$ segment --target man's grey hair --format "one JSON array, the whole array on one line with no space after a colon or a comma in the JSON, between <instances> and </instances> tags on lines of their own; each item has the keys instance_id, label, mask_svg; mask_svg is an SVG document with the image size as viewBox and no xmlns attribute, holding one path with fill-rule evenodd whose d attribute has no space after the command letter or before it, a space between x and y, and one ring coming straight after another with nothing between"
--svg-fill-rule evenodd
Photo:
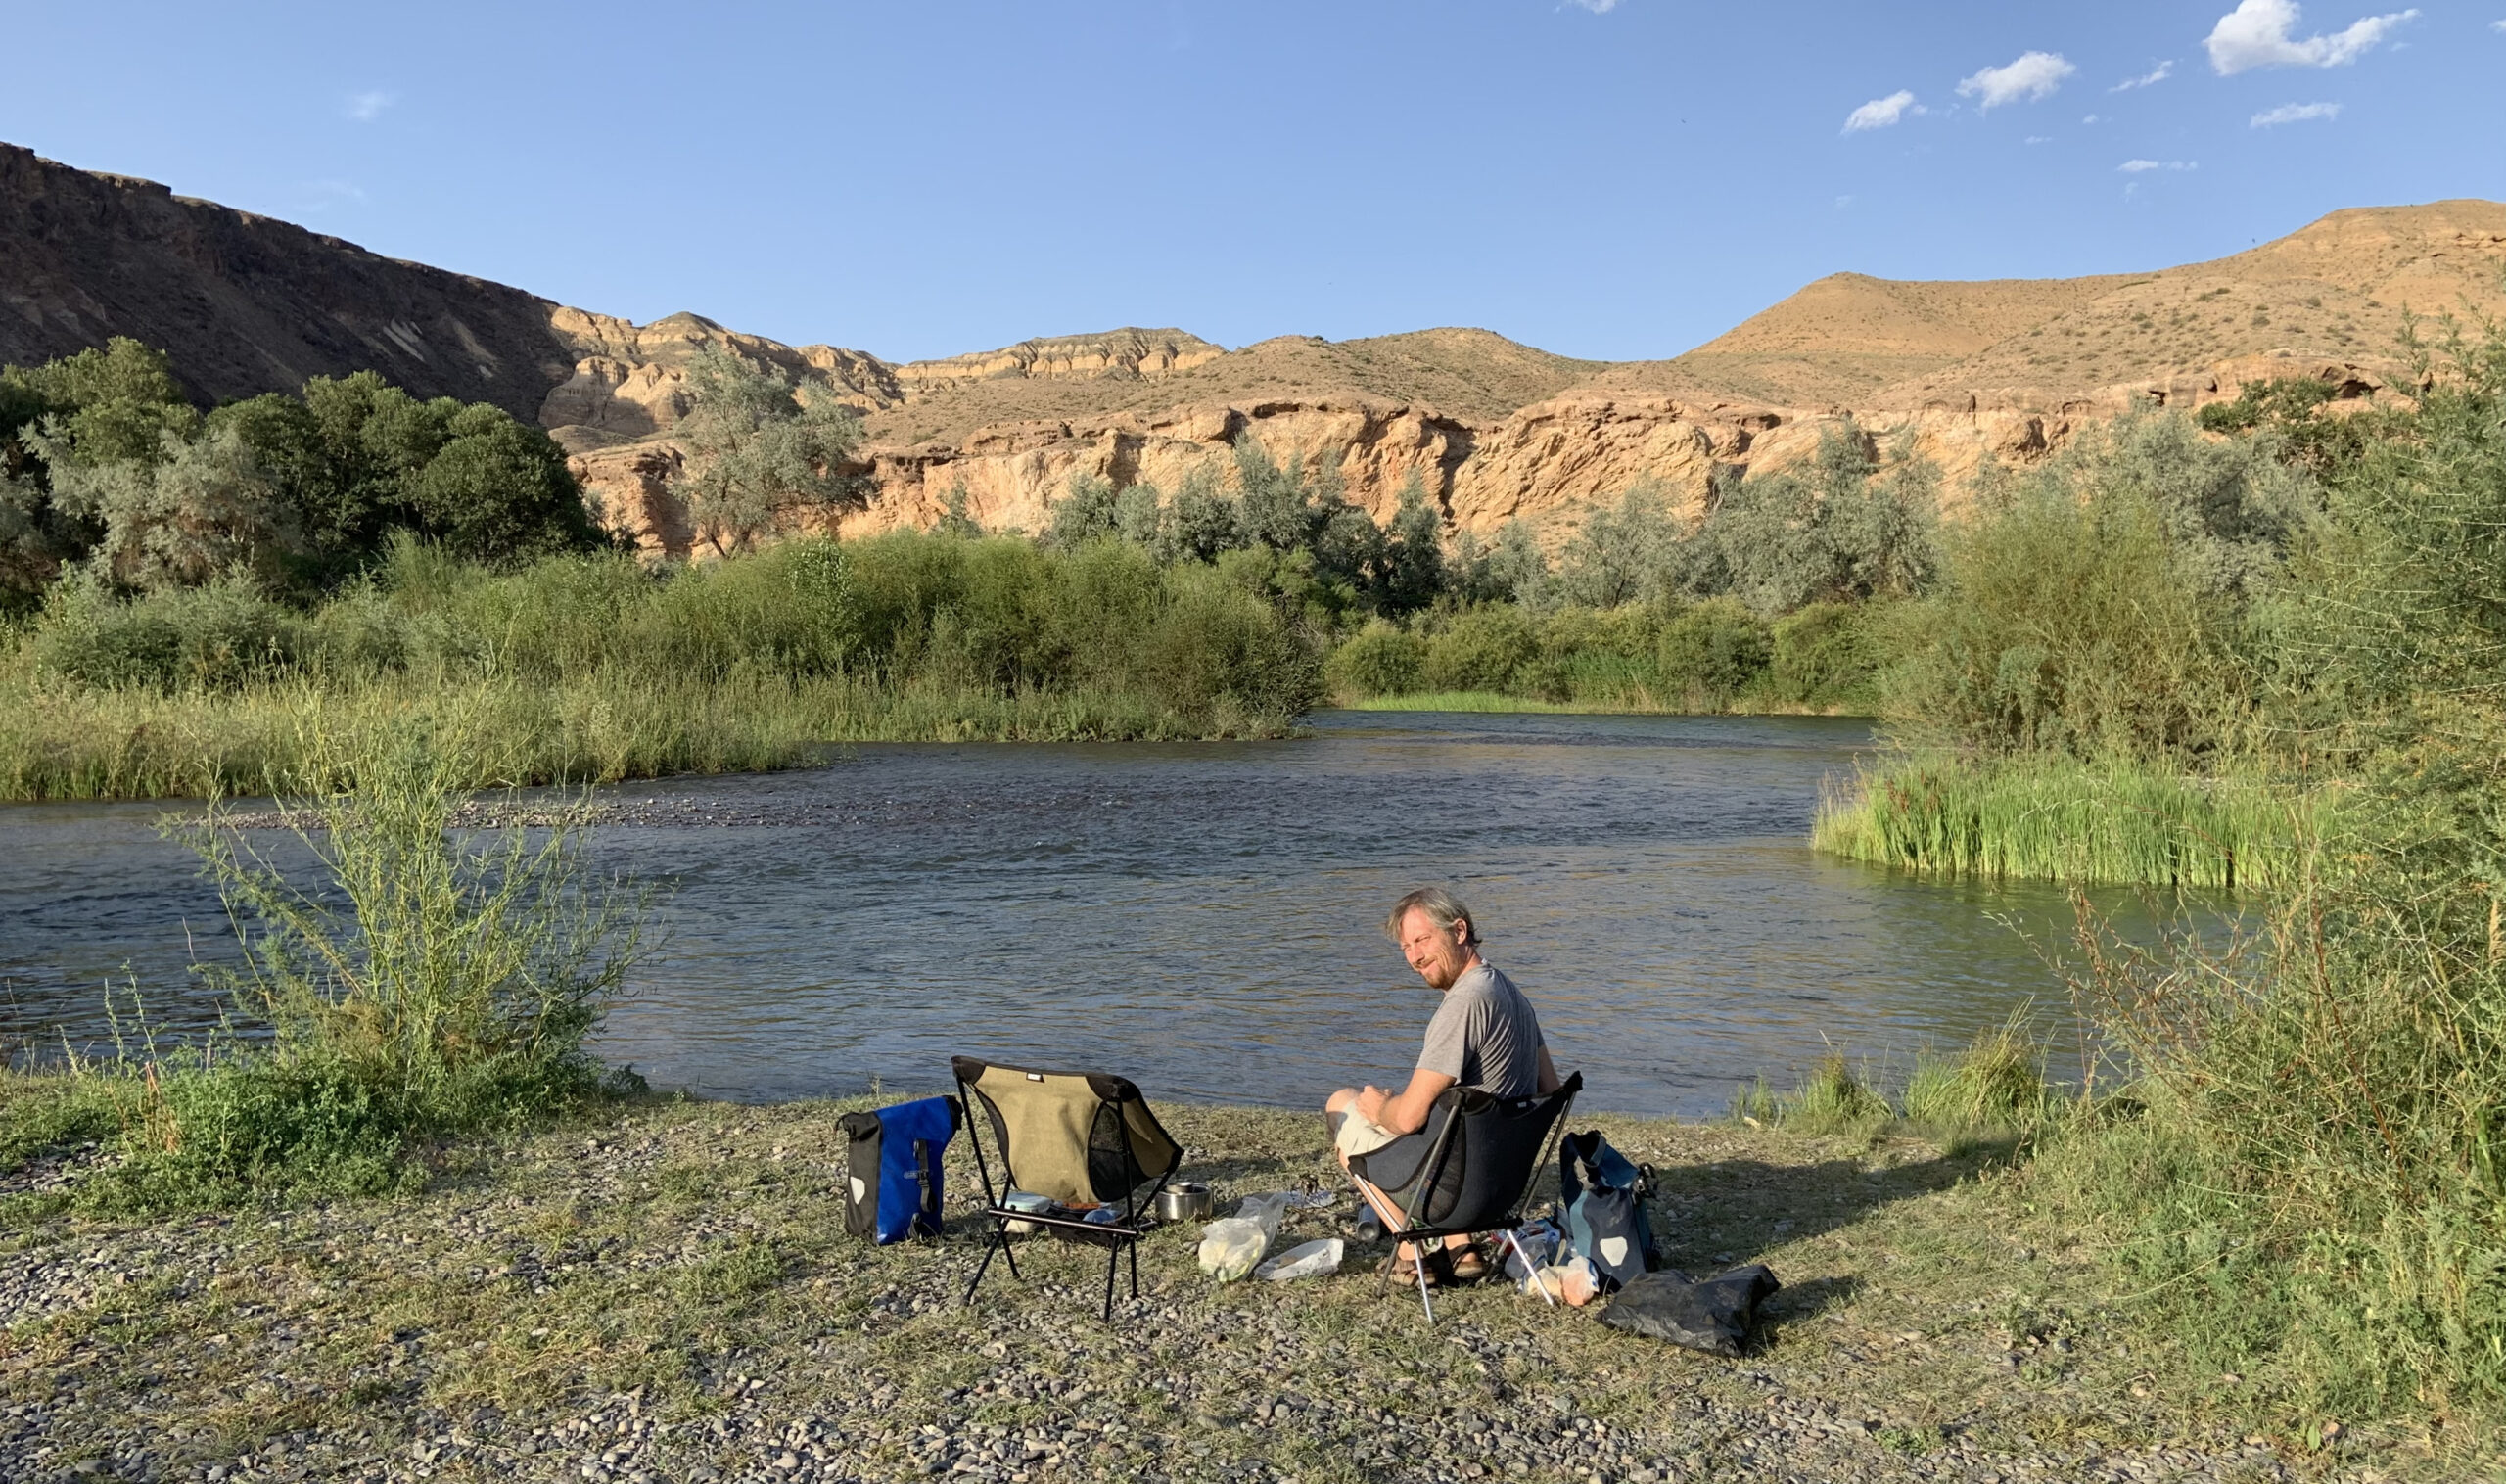
<instances>
[{"instance_id":1,"label":"man's grey hair","mask_svg":"<svg viewBox=\"0 0 2506 1484\"><path fill-rule=\"evenodd\" d=\"M1401 941L1403 922L1413 909L1423 910L1440 931L1450 932L1458 921L1465 926L1468 935L1462 941L1470 946L1477 946L1480 941L1476 916L1454 894L1442 888L1430 887L1413 891L1402 897L1392 907L1384 923L1384 932L1396 942Z\"/></svg>"}]
</instances>

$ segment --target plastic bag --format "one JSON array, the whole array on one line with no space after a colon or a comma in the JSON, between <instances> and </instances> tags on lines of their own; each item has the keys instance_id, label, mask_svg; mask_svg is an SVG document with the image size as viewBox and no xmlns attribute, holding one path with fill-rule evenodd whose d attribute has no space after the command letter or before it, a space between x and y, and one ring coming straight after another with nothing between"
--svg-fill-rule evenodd
<instances>
[{"instance_id":1,"label":"plastic bag","mask_svg":"<svg viewBox=\"0 0 2506 1484\"><path fill-rule=\"evenodd\" d=\"M1550 1264L1559 1243L1559 1234L1555 1227L1544 1219L1523 1225L1513 1232L1511 1241L1500 1241L1497 1245L1504 1255L1506 1275L1527 1289L1529 1276L1533 1270Z\"/></svg>"},{"instance_id":2,"label":"plastic bag","mask_svg":"<svg viewBox=\"0 0 2506 1484\"><path fill-rule=\"evenodd\" d=\"M1235 1215L1203 1226L1197 1260L1202 1271L1223 1282L1236 1281L1250 1275L1261 1260L1283 1217L1291 1195L1287 1191L1243 1198Z\"/></svg>"},{"instance_id":3,"label":"plastic bag","mask_svg":"<svg viewBox=\"0 0 2506 1484\"><path fill-rule=\"evenodd\" d=\"M1051 1209L1053 1202L1049 1196L1014 1189L1004 1191L1001 1204L1004 1208L1035 1214L1044 1214ZM1004 1229L1009 1235L1027 1235L1043 1229L1037 1223L1013 1220L1006 1223Z\"/></svg>"},{"instance_id":4,"label":"plastic bag","mask_svg":"<svg viewBox=\"0 0 2506 1484\"><path fill-rule=\"evenodd\" d=\"M1287 1281L1313 1276L1325 1275L1337 1271L1345 1246L1340 1238L1334 1237L1304 1243L1259 1265L1254 1271L1255 1276L1272 1281Z\"/></svg>"},{"instance_id":5,"label":"plastic bag","mask_svg":"<svg viewBox=\"0 0 2506 1484\"><path fill-rule=\"evenodd\" d=\"M1640 1275L1623 1287L1600 1317L1604 1324L1727 1358L1739 1358L1746 1341L1758 1304L1782 1286L1764 1265L1748 1265L1697 1282L1673 1269Z\"/></svg>"},{"instance_id":6,"label":"plastic bag","mask_svg":"<svg viewBox=\"0 0 2506 1484\"><path fill-rule=\"evenodd\" d=\"M1591 1302L1600 1290L1600 1280L1591 1264L1583 1258L1575 1257L1560 1265L1543 1266L1531 1275L1525 1288L1535 1285L1550 1297L1572 1307L1581 1307Z\"/></svg>"}]
</instances>

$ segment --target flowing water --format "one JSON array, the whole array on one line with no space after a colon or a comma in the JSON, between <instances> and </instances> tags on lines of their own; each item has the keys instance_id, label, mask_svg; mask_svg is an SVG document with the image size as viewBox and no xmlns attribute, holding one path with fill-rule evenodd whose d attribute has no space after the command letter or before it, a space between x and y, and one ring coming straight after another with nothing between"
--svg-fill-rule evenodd
<instances>
[{"instance_id":1,"label":"flowing water","mask_svg":"<svg viewBox=\"0 0 2506 1484\"><path fill-rule=\"evenodd\" d=\"M1403 1082L1434 1001L1378 930L1388 902L1420 883L1453 883L1480 916L1490 954L1532 997L1561 1068L1584 1070L1588 1105L1651 1114L1719 1111L1744 1079L1787 1080L1833 1047L1900 1076L1917 1048L1955 1045L2019 1011L2067 1044L2067 1000L2014 922L2059 938L2070 914L2058 889L1927 883L1819 856L1803 844L1824 779L1848 777L1868 727L1836 719L1323 713L1297 740L1233 744L871 745L814 770L625 786L592 846L599 865L668 884L666 947L608 1024L600 1049L663 1086L750 1100L942 1087L952 1052L1125 1073L1157 1097L1310 1106L1340 1085ZM141 990L151 1018L175 1035L213 1022L217 1006L184 966L229 952L214 892L156 830L159 806L23 806L0 812L0 1028L20 1044L94 1041L108 985Z\"/></svg>"}]
</instances>

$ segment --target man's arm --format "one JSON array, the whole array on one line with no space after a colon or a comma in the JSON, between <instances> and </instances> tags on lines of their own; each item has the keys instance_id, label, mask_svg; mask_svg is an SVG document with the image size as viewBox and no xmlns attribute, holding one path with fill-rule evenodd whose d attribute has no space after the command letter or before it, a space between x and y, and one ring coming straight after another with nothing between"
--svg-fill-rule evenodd
<instances>
[{"instance_id":1,"label":"man's arm","mask_svg":"<svg viewBox=\"0 0 2506 1484\"><path fill-rule=\"evenodd\" d=\"M1544 1043L1539 1049L1537 1057L1538 1071L1537 1092L1542 1096L1556 1091L1562 1085L1562 1079L1556 1070L1548 1047Z\"/></svg>"},{"instance_id":2,"label":"man's arm","mask_svg":"<svg viewBox=\"0 0 2506 1484\"><path fill-rule=\"evenodd\" d=\"M1456 1085L1458 1078L1420 1068L1415 1071L1407 1089L1398 1095L1390 1095L1370 1086L1362 1092L1355 1105L1357 1111L1371 1119L1393 1135L1408 1135L1423 1129L1434 1104L1444 1091Z\"/></svg>"}]
</instances>

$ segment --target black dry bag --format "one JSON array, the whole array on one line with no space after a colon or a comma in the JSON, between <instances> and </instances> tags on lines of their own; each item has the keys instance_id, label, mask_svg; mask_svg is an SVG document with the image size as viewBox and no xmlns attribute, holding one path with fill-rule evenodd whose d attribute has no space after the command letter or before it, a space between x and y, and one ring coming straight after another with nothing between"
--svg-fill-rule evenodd
<instances>
[{"instance_id":1,"label":"black dry bag","mask_svg":"<svg viewBox=\"0 0 2506 1484\"><path fill-rule=\"evenodd\" d=\"M1723 1357L1736 1359L1742 1353L1759 1304L1782 1286L1766 1267L1752 1264L1698 1282L1672 1269L1638 1276L1612 1298L1600 1317L1603 1324Z\"/></svg>"}]
</instances>

